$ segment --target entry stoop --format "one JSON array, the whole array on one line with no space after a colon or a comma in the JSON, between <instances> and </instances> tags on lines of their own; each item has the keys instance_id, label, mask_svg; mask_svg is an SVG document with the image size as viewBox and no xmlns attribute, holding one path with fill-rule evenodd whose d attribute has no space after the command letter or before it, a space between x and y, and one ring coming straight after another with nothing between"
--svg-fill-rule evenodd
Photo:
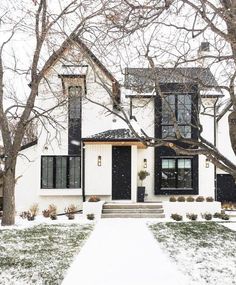
<instances>
[{"instance_id":1,"label":"entry stoop","mask_svg":"<svg viewBox=\"0 0 236 285\"><path fill-rule=\"evenodd\" d=\"M103 206L102 214L102 218L165 218L164 211L161 201L157 203L128 203L130 204L124 203L105 203Z\"/></svg>"}]
</instances>

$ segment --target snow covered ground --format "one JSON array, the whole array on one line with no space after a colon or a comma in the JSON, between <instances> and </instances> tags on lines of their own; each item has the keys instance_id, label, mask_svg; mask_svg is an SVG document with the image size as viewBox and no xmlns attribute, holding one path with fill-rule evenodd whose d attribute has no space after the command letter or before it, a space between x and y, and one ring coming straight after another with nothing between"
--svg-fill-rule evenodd
<instances>
[{"instance_id":1,"label":"snow covered ground","mask_svg":"<svg viewBox=\"0 0 236 285\"><path fill-rule=\"evenodd\" d=\"M93 229L93 223L88 223L88 221L78 218L73 221L68 221L65 217L61 217L56 221L52 221L48 219L37 217L35 221L31 222L21 219L17 219L17 225L13 227L0 227L0 285L30 285L61 284L65 271L70 265L74 257L78 252Z\"/></svg>"},{"instance_id":2,"label":"snow covered ground","mask_svg":"<svg viewBox=\"0 0 236 285\"><path fill-rule=\"evenodd\" d=\"M172 285L189 285L188 279L182 273L178 271L175 264L169 260L168 256L161 250L158 244L149 230L144 219L102 219L97 224L95 229L86 243L70 268L62 284L65 285L75 285L79 284L84 285L155 285L159 284Z\"/></svg>"},{"instance_id":3,"label":"snow covered ground","mask_svg":"<svg viewBox=\"0 0 236 285\"><path fill-rule=\"evenodd\" d=\"M104 219L97 222L94 230L86 243L84 243L94 226L94 222L83 219L82 215L77 215L75 220L70 221L64 216L55 221L38 216L35 221L31 222L18 218L14 227L0 227L0 285L53 284L60 285L64 277L63 285L81 284L86 285L154 285L158 284L173 285L236 285L236 221L218 223L201 221L197 222L181 222L177 223L166 219L147 220L143 219Z\"/></svg>"},{"instance_id":4,"label":"snow covered ground","mask_svg":"<svg viewBox=\"0 0 236 285\"><path fill-rule=\"evenodd\" d=\"M228 228L236 230L236 223L224 223L220 224L213 222L191 222L187 223L158 223L150 225L151 230L163 249L177 265L178 269L190 278L189 284L208 285L231 285L236 284L236 233Z\"/></svg>"}]
</instances>

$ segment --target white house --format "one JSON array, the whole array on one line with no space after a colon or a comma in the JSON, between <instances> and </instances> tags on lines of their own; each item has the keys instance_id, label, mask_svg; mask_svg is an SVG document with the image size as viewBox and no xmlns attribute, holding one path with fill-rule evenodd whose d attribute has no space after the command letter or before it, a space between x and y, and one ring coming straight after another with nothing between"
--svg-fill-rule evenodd
<instances>
[{"instance_id":1,"label":"white house","mask_svg":"<svg viewBox=\"0 0 236 285\"><path fill-rule=\"evenodd\" d=\"M143 132L151 138L163 138L172 136L173 128L170 117L169 107L174 111L179 121L182 134L187 138L197 136L194 126L195 107L201 102L201 106L208 106L208 112L214 112L215 101L222 94L215 90L202 89L197 82L217 84L209 68L185 68L179 69L163 68L155 70L155 77L152 69L134 68L126 68L123 87L80 39L75 39L74 45L64 49L52 66L48 69L46 77L41 84L37 101L38 106L49 111L51 119L38 122L38 139L23 147L17 162L16 211L26 210L34 203L39 203L41 211L46 208L52 203L57 205L59 211L63 211L65 207L72 203L78 205L92 195L96 195L107 201L137 201L138 171L145 170L151 174L143 181L146 188L145 201L160 201L167 200L170 195L199 195L216 197L215 169L212 164L208 165L204 156L177 156L171 148L164 147L154 148L148 147L131 131L126 123L120 117L122 115L121 106L129 118L132 126L142 139ZM214 116L199 115L204 128L203 135L214 144L216 137ZM166 97L164 104L153 92L155 78L158 78L159 85ZM55 104L60 105L54 109Z\"/></svg>"}]
</instances>

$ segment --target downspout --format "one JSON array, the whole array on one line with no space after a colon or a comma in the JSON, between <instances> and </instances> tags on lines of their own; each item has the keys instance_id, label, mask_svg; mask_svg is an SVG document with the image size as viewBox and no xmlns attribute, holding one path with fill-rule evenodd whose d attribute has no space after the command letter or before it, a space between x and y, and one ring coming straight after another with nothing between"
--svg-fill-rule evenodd
<instances>
[{"instance_id":1,"label":"downspout","mask_svg":"<svg viewBox=\"0 0 236 285\"><path fill-rule=\"evenodd\" d=\"M217 105L219 98L217 97L215 102L214 105L214 145L216 148L216 143L217 137L216 139L217 127L217 117L216 119L217 111ZM214 165L214 193L215 197L214 197L216 201L217 195L217 178L216 169L216 165Z\"/></svg>"},{"instance_id":2,"label":"downspout","mask_svg":"<svg viewBox=\"0 0 236 285\"><path fill-rule=\"evenodd\" d=\"M85 193L85 145L83 141L82 143L82 194L83 202L87 201L86 200Z\"/></svg>"}]
</instances>

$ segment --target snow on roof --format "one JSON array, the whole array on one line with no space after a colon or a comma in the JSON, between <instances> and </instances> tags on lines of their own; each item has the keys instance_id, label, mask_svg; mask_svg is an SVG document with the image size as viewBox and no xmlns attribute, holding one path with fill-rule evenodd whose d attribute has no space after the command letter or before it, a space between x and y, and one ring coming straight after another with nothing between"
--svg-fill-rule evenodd
<instances>
[{"instance_id":1,"label":"snow on roof","mask_svg":"<svg viewBox=\"0 0 236 285\"><path fill-rule=\"evenodd\" d=\"M185 68L155 68L155 71L151 68L125 68L125 87L130 89L137 88L141 90L146 93L152 92L154 84L154 80L157 78L159 84L178 83L184 84L195 83L199 84L204 87L208 86L217 88L218 84L214 77L209 68L193 67L189 67Z\"/></svg>"},{"instance_id":2,"label":"snow on roof","mask_svg":"<svg viewBox=\"0 0 236 285\"><path fill-rule=\"evenodd\" d=\"M137 140L138 142L138 139L136 135L129 129L126 129L122 128L124 129L119 129L109 130L93 135L86 138L83 138L84 141L106 141L123 140L133 140L131 141Z\"/></svg>"}]
</instances>

